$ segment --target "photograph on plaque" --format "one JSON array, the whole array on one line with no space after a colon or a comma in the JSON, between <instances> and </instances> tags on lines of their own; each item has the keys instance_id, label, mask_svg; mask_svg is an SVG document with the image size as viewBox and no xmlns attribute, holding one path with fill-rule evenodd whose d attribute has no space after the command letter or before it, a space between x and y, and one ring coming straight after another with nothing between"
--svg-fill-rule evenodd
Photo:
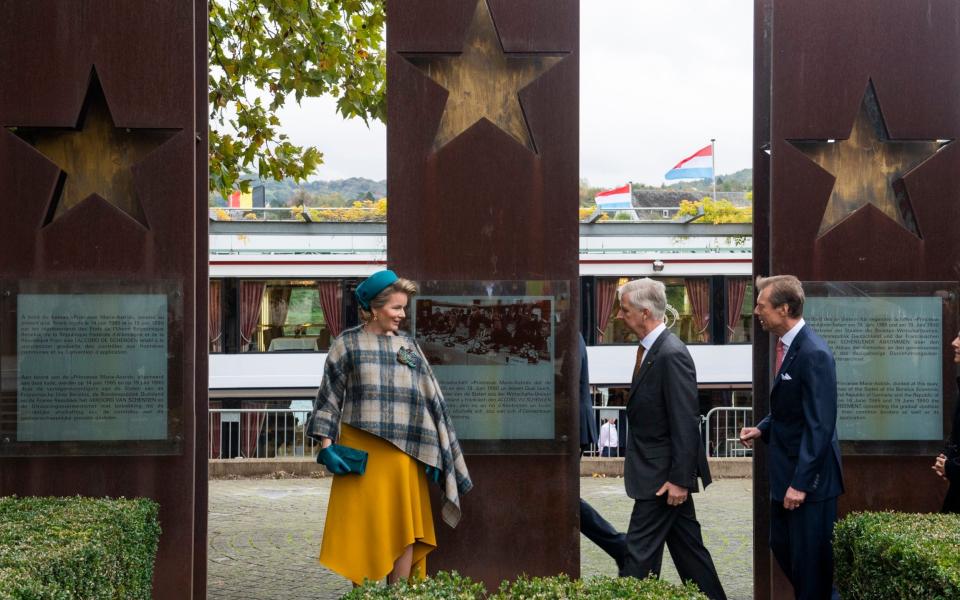
<instances>
[{"instance_id":1,"label":"photograph on plaque","mask_svg":"<svg viewBox=\"0 0 960 600\"><path fill-rule=\"evenodd\" d=\"M838 389L838 436L842 442L935 442L944 439L944 396L945 298L952 297L948 291L925 294L918 290L908 292L905 287L861 284L818 284L822 289L804 284L809 288L804 307L804 318L827 342L835 357Z\"/></svg>"},{"instance_id":2,"label":"photograph on plaque","mask_svg":"<svg viewBox=\"0 0 960 600\"><path fill-rule=\"evenodd\" d=\"M17 302L17 440L21 442L107 441L128 440L162 440L167 438L167 325L167 296L163 294L18 294Z\"/></svg>"},{"instance_id":3,"label":"photograph on plaque","mask_svg":"<svg viewBox=\"0 0 960 600\"><path fill-rule=\"evenodd\" d=\"M485 295L479 296L424 295L415 297L413 309L413 333L438 378L459 438L463 440L551 440L555 437L555 359L554 298L550 296Z\"/></svg>"}]
</instances>

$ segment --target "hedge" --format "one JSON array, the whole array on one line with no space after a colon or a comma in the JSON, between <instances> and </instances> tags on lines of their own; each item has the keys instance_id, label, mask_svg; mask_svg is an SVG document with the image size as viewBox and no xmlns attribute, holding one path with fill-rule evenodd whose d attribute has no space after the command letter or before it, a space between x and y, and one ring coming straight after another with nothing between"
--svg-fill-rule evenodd
<instances>
[{"instance_id":1,"label":"hedge","mask_svg":"<svg viewBox=\"0 0 960 600\"><path fill-rule=\"evenodd\" d=\"M917 598L932 600L960 599L960 515L922 514L910 514L890 512L874 513L850 513L836 525L834 535L835 577L840 595L845 600L869 599L874 600Z\"/></svg>"},{"instance_id":2,"label":"hedge","mask_svg":"<svg viewBox=\"0 0 960 600\"><path fill-rule=\"evenodd\" d=\"M578 600L604 600L625 599L648 600L708 600L691 582L682 587L654 578L641 580L633 578L594 577L588 580L572 580L564 575L540 578L522 576L513 582L504 581L496 593L487 594L482 584L476 582L455 572L439 572L434 577L412 583L402 582L389 586L374 582L368 582L345 595L341 600Z\"/></svg>"},{"instance_id":3,"label":"hedge","mask_svg":"<svg viewBox=\"0 0 960 600\"><path fill-rule=\"evenodd\" d=\"M0 497L0 599L37 600L120 600L147 600L151 597L153 569L160 533L157 503L148 499L40 498Z\"/></svg>"}]
</instances>

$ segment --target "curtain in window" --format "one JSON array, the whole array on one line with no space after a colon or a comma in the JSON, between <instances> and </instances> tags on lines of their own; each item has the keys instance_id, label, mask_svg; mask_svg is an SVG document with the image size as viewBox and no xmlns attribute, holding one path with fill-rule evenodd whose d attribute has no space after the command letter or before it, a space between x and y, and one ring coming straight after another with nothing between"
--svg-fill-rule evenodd
<instances>
[{"instance_id":1,"label":"curtain in window","mask_svg":"<svg viewBox=\"0 0 960 600\"><path fill-rule=\"evenodd\" d=\"M599 341L602 342L605 329L611 315L616 300L617 280L609 278L598 278L595 282L595 304L596 310L597 328L599 332Z\"/></svg>"},{"instance_id":2,"label":"curtain in window","mask_svg":"<svg viewBox=\"0 0 960 600\"><path fill-rule=\"evenodd\" d=\"M208 335L210 352L222 352L222 329L221 296L222 282L219 280L210 280L209 285Z\"/></svg>"},{"instance_id":3,"label":"curtain in window","mask_svg":"<svg viewBox=\"0 0 960 600\"><path fill-rule=\"evenodd\" d=\"M289 308L289 303L292 293L292 287L280 287L270 288L267 293L269 310L269 323L275 330L275 336L279 338L283 334L282 329L285 324L287 315Z\"/></svg>"},{"instance_id":4,"label":"curtain in window","mask_svg":"<svg viewBox=\"0 0 960 600\"><path fill-rule=\"evenodd\" d=\"M731 339L735 332L741 318L743 304L748 280L743 278L727 278L726 283L727 300L726 317L728 333L728 339Z\"/></svg>"},{"instance_id":5,"label":"curtain in window","mask_svg":"<svg viewBox=\"0 0 960 600\"><path fill-rule=\"evenodd\" d=\"M209 439L209 458L213 459L217 459L221 458L221 413L217 412L209 412L209 419L208 431ZM220 409L222 406L222 401L209 400L209 409Z\"/></svg>"},{"instance_id":6,"label":"curtain in window","mask_svg":"<svg viewBox=\"0 0 960 600\"><path fill-rule=\"evenodd\" d=\"M336 280L322 280L317 283L319 292L320 302L327 328L330 333L331 338L335 338L341 333L343 325L342 302L342 287L340 281Z\"/></svg>"},{"instance_id":7,"label":"curtain in window","mask_svg":"<svg viewBox=\"0 0 960 600\"><path fill-rule=\"evenodd\" d=\"M685 283L686 291L691 304L695 338L693 341L697 341L704 342L709 340L709 334L708 329L710 321L710 289L709 280L702 278L686 278Z\"/></svg>"},{"instance_id":8,"label":"curtain in window","mask_svg":"<svg viewBox=\"0 0 960 600\"><path fill-rule=\"evenodd\" d=\"M240 286L240 332L243 350L253 341L256 330L260 320L260 315L265 283L254 281L241 281Z\"/></svg>"},{"instance_id":9,"label":"curtain in window","mask_svg":"<svg viewBox=\"0 0 960 600\"><path fill-rule=\"evenodd\" d=\"M266 413L250 412L241 412L241 452L243 457L248 458L265 458L265 454L257 450L258 442L261 432L266 422ZM241 409L263 409L267 407L267 403L260 401L241 401Z\"/></svg>"}]
</instances>

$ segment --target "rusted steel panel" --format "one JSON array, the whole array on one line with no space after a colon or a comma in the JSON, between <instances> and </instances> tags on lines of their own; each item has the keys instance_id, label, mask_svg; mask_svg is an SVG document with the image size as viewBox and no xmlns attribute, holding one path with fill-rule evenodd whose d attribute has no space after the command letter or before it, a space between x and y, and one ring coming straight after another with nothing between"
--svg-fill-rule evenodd
<instances>
[{"instance_id":1,"label":"rusted steel panel","mask_svg":"<svg viewBox=\"0 0 960 600\"><path fill-rule=\"evenodd\" d=\"M476 0L462 0L440 3L418 0L391 5L388 15L388 181L391 199L388 217L389 265L401 274L420 280L568 280L574 296L572 314L579 314L577 292L578 69L579 7L575 0L489 0L489 9L506 56L520 58L536 54L561 58L518 93L535 152L486 118L434 150L436 135L444 112L447 91L421 70L424 55L459 53L478 8ZM475 487L464 499L464 519L455 531L438 523L439 548L428 561L431 570L454 569L484 581L491 587L522 572L533 574L579 573L578 480L576 441L570 438L566 454L551 456L466 456ZM577 398L576 324L560 323L558 328L557 357L565 365L558 395Z\"/></svg>"},{"instance_id":2,"label":"rusted steel panel","mask_svg":"<svg viewBox=\"0 0 960 600\"><path fill-rule=\"evenodd\" d=\"M773 0L754 0L754 31L753 170L754 203L753 222L753 276L769 274L770 219L770 121ZM771 554L768 549L768 526L770 513L767 456L762 444L754 450L753 471L754 490L753 507L754 530L753 534L754 550L753 570L754 596L757 600L769 600L771 587ZM769 398L766 392L769 388L771 351L767 335L754 320L753 329L754 350L753 357L753 407L755 416L769 413Z\"/></svg>"},{"instance_id":3,"label":"rusted steel panel","mask_svg":"<svg viewBox=\"0 0 960 600\"><path fill-rule=\"evenodd\" d=\"M756 7L772 5L772 23L766 32L756 25L756 48L769 36L771 50L769 111L757 110L754 117L758 129L769 115L771 157L768 190L761 169L755 170L757 196L755 262L759 274L791 273L807 281L956 281L955 267L960 263L960 203L955 202L960 188L960 151L955 140L910 170L907 161L880 141L872 146L899 175L897 202L907 201L908 207L896 217L884 203L862 205L853 189L870 185L869 181L856 181L856 174L838 172L839 205L830 205L835 178L814 159L830 151L823 143L832 139L839 143L849 138L871 81L888 142L926 142L928 151L960 137L960 117L954 100L960 92L960 5L952 2L899 2L895 0L810 1L758 0ZM844 457L846 494L840 498L839 511L890 509L914 511L937 511L943 492L941 482L930 473L931 458L903 456ZM756 408L766 407L767 377L773 359L763 333L754 347ZM766 533L770 516L762 507L765 486L755 486L755 529ZM756 576L758 598L780 597L784 591L774 567L773 585ZM764 86L768 66L755 65L756 88ZM755 565L767 560L766 549L756 546ZM826 228L822 227L828 207L833 214ZM837 167L829 160L818 161L828 168ZM761 246L768 232L769 247ZM811 139L821 145L804 146ZM917 228L910 226L911 211Z\"/></svg>"},{"instance_id":4,"label":"rusted steel panel","mask_svg":"<svg viewBox=\"0 0 960 600\"><path fill-rule=\"evenodd\" d=\"M197 300L205 302L205 278L198 289L196 277L205 277L206 256L198 253L205 246L197 240L206 235L205 224L205 148L196 144L196 131L206 131L206 95L198 92L205 80L206 36L206 5L200 0L111 0L64 2L0 2L0 21L7 26L0 40L0 213L0 279L176 280L182 284L184 340L180 348L179 388L183 390L183 454L161 457L0 458L0 494L37 495L149 496L160 502L162 534L154 580L154 598L187 599L206 588L194 582L194 565L205 562L205 498L196 496L197 487L206 485L205 474L197 465L204 446L194 444L197 414L205 410L206 363L196 361L196 352L206 346L197 340ZM113 123L119 130L164 129L172 134L130 169L144 224L101 199L82 201L44 227L47 207L55 194L60 168L8 128L70 128L77 125L94 67ZM2 340L1 359L10 365L13 345Z\"/></svg>"}]
</instances>

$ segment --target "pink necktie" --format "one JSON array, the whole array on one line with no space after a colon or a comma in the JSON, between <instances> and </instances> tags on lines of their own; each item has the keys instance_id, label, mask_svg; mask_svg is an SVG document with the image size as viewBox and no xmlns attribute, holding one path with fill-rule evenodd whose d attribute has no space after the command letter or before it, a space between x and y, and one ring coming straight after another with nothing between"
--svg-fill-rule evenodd
<instances>
[{"instance_id":1,"label":"pink necktie","mask_svg":"<svg viewBox=\"0 0 960 600\"><path fill-rule=\"evenodd\" d=\"M782 341L782 339L778 339L776 347L776 368L775 373L779 373L782 365L786 349L786 347Z\"/></svg>"}]
</instances>

